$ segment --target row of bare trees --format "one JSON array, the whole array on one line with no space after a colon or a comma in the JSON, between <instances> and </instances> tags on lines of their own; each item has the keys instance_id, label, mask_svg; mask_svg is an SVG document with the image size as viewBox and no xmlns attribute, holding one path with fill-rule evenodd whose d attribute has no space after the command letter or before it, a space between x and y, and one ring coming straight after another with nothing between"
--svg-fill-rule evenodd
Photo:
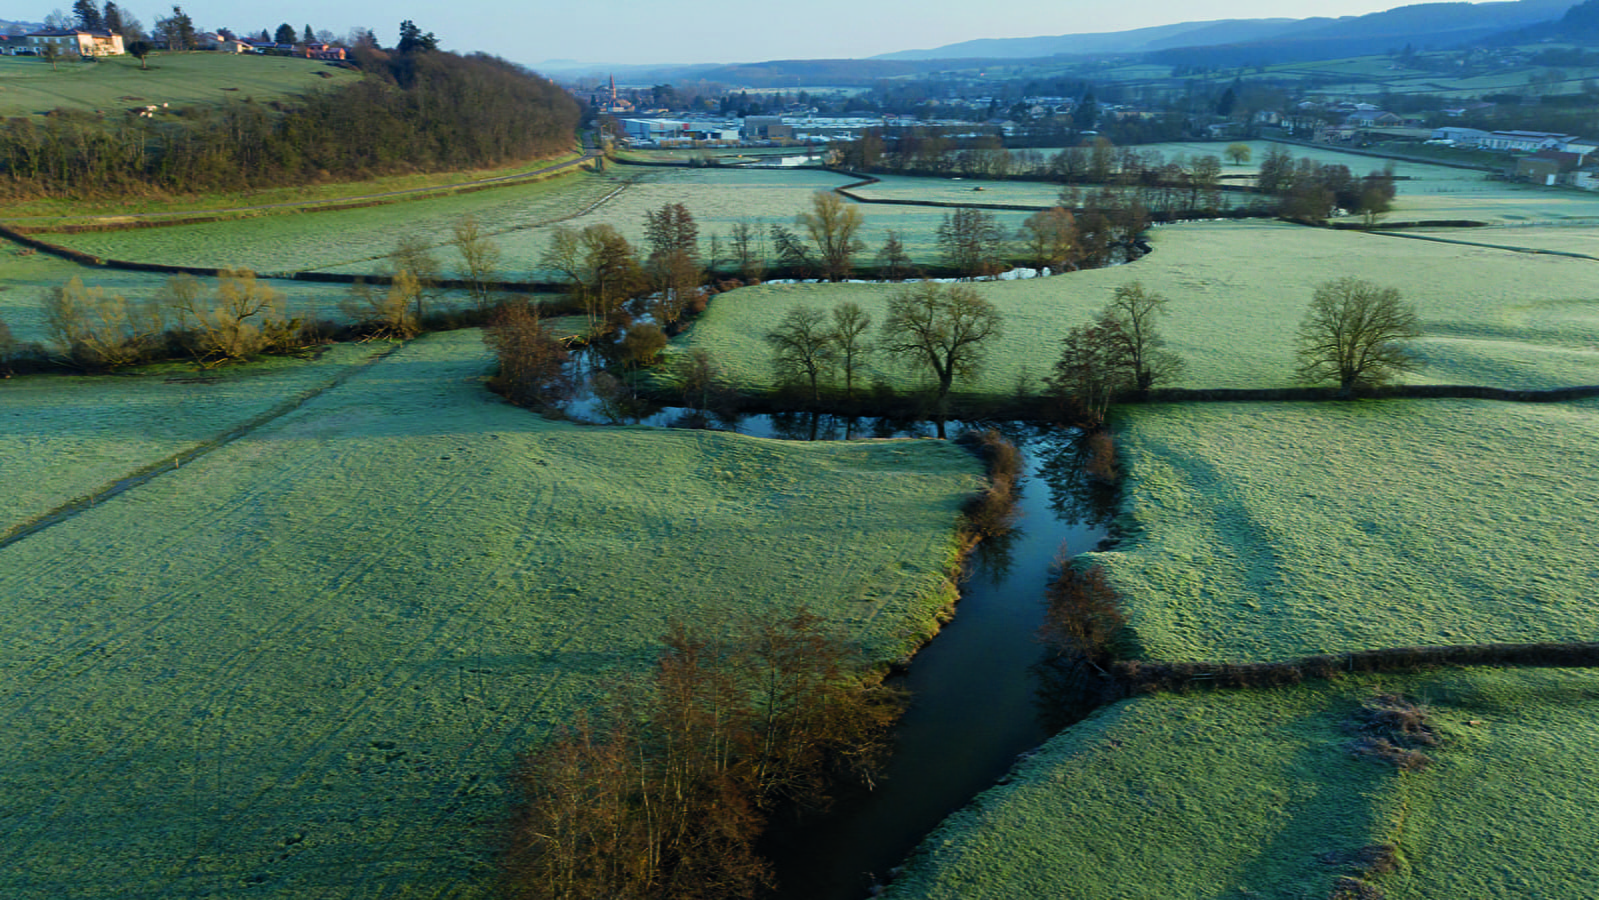
<instances>
[{"instance_id":1,"label":"row of bare trees","mask_svg":"<svg viewBox=\"0 0 1599 900\"><path fill-rule=\"evenodd\" d=\"M769 814L782 803L812 808L828 802L830 788L840 777L869 781L886 747L887 731L902 706L900 693L859 676L859 662L849 643L829 633L820 618L803 610L785 619L746 616L719 637L676 623L668 629L650 683L621 693L599 717L580 716L526 759L520 780L524 804L505 858L509 896L545 900L683 900L750 897L772 884L771 868L754 849Z\"/></svg>"},{"instance_id":2,"label":"row of bare trees","mask_svg":"<svg viewBox=\"0 0 1599 900\"><path fill-rule=\"evenodd\" d=\"M857 303L847 301L832 308L830 317L815 307L797 306L787 311L778 325L764 336L773 351L772 362L778 385L805 390L811 403L821 401L823 389L842 382L844 399L852 402L866 363L875 353L882 353L929 378L939 436L943 437L947 400L956 382L970 380L983 367L988 341L1003 334L1003 319L997 309L970 286L922 281L898 287L889 297L887 314L875 341L866 337L873 320Z\"/></svg>"}]
</instances>

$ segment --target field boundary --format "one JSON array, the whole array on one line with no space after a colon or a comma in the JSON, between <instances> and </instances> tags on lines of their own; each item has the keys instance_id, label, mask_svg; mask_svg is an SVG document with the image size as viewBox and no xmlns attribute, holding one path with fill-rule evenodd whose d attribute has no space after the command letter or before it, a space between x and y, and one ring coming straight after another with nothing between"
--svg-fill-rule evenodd
<instances>
[{"instance_id":1,"label":"field boundary","mask_svg":"<svg viewBox=\"0 0 1599 900\"><path fill-rule=\"evenodd\" d=\"M1307 656L1281 662L1253 663L1117 661L1111 664L1110 674L1128 695L1197 688L1228 689L1266 688L1297 684L1309 679L1329 679L1347 674L1370 673L1402 673L1446 666L1513 668L1599 668L1599 642L1540 642L1400 647Z\"/></svg>"},{"instance_id":2,"label":"field boundary","mask_svg":"<svg viewBox=\"0 0 1599 900\"><path fill-rule=\"evenodd\" d=\"M1547 255L1599 261L1599 256L1569 251L1552 250L1460 240L1429 235L1420 235L1378 230L1371 233L1392 237L1501 250L1534 255ZM1411 227L1410 223L1402 223L1406 226ZM1485 223L1475 223L1479 225L1485 225ZM1423 228L1426 223L1420 223Z\"/></svg>"},{"instance_id":3,"label":"field boundary","mask_svg":"<svg viewBox=\"0 0 1599 900\"><path fill-rule=\"evenodd\" d=\"M293 411L326 392L340 386L398 350L403 344L395 343L386 349L352 365L318 385L303 390L269 409L214 437L157 460L99 488L22 522L0 534L0 550L74 517L104 501L146 484L161 476L227 445Z\"/></svg>"},{"instance_id":4,"label":"field boundary","mask_svg":"<svg viewBox=\"0 0 1599 900\"><path fill-rule=\"evenodd\" d=\"M1278 137L1261 139L1273 143L1317 149L1327 150L1372 158L1386 159L1474 171L1497 173L1504 171L1504 167L1495 167L1483 164L1474 164L1443 161L1420 157L1377 152L1313 142Z\"/></svg>"},{"instance_id":5,"label":"field boundary","mask_svg":"<svg viewBox=\"0 0 1599 900\"><path fill-rule=\"evenodd\" d=\"M1357 395L1357 399L1482 399L1528 403L1551 403L1599 397L1599 385L1582 385L1541 390L1501 388L1471 385L1392 385L1383 387L1362 389ZM1341 401L1346 399L1337 387L1300 387L1251 389L1217 388L1210 389L1162 388L1150 392L1148 402L1171 403L1214 402Z\"/></svg>"}]
</instances>

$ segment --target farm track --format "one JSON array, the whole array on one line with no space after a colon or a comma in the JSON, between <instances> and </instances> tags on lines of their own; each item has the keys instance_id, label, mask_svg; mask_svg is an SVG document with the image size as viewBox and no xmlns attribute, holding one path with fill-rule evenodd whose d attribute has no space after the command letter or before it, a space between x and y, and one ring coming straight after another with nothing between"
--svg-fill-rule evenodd
<instances>
[{"instance_id":1,"label":"farm track","mask_svg":"<svg viewBox=\"0 0 1599 900\"><path fill-rule=\"evenodd\" d=\"M298 408L326 391L339 386L374 363L387 357L400 345L395 346L360 362L315 387L308 389L212 439L170 455L147 465L98 489L39 515L0 534L0 550L54 525L66 521L101 502L147 483L250 433Z\"/></svg>"}]
</instances>

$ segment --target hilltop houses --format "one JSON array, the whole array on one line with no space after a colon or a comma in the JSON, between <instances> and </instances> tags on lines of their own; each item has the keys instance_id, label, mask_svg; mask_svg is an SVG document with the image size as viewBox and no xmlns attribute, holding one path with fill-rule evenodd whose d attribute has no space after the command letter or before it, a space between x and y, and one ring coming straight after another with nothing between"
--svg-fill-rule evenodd
<instances>
[{"instance_id":1,"label":"hilltop houses","mask_svg":"<svg viewBox=\"0 0 1599 900\"><path fill-rule=\"evenodd\" d=\"M121 55L125 53L122 36L111 31L79 29L47 29L25 35L25 46L37 53L47 46L54 46L61 57L86 57L93 58L105 56Z\"/></svg>"}]
</instances>

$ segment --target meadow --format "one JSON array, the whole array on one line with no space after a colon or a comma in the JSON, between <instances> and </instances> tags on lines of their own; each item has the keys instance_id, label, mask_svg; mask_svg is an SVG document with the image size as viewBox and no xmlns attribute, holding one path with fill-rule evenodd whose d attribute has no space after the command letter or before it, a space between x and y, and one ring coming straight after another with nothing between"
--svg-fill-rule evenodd
<instances>
[{"instance_id":1,"label":"meadow","mask_svg":"<svg viewBox=\"0 0 1599 900\"><path fill-rule=\"evenodd\" d=\"M365 274L381 271L383 261L402 237L411 236L436 249L447 270L459 264L448 245L454 223L470 214L505 248L504 268L510 276L521 278L536 265L537 254L527 258L515 251L515 232L561 221L627 187L626 173L614 167L606 174L585 173L516 186L346 210L291 212L199 224L128 230L45 235L46 240L101 257L190 266L243 266L264 274L303 271L348 271Z\"/></svg>"},{"instance_id":2,"label":"meadow","mask_svg":"<svg viewBox=\"0 0 1599 900\"><path fill-rule=\"evenodd\" d=\"M1150 237L1154 252L1131 264L1036 279L972 284L1005 318L1005 336L993 343L986 368L974 383L956 390L981 395L1011 395L1024 380L1036 390L1058 356L1058 341L1069 328L1087 322L1119 286L1135 281L1171 300L1160 332L1188 365L1175 386L1202 388L1266 388L1290 386L1294 371L1294 335L1316 283L1353 274L1395 287L1419 310L1424 334L1413 348L1429 365L1404 381L1421 384L1474 384L1523 389L1599 384L1599 304L1585 288L1592 283L1592 261L1263 222L1186 223L1155 228ZM892 285L801 285L752 286L718 296L678 345L710 351L737 384L760 388L771 386L770 352L763 339L792 305L829 309L842 300L856 300L881 323ZM915 377L879 358L871 374L905 389L917 386Z\"/></svg>"},{"instance_id":3,"label":"meadow","mask_svg":"<svg viewBox=\"0 0 1599 900\"><path fill-rule=\"evenodd\" d=\"M1312 654L1398 646L1593 640L1599 625L1591 599L1599 574L1589 549L1599 526L1599 473L1586 463L1599 437L1599 402L1527 404L1464 400L1333 403L1162 405L1121 410L1117 440L1127 475L1119 547L1087 558L1104 566L1122 595L1135 638L1129 656L1157 660L1274 661Z\"/></svg>"},{"instance_id":4,"label":"meadow","mask_svg":"<svg viewBox=\"0 0 1599 900\"><path fill-rule=\"evenodd\" d=\"M502 403L481 386L489 360L474 331L436 334L408 344L294 410L184 466L0 550L0 596L5 599L0 681L7 735L0 805L9 811L0 862L0 894L13 897L476 897L493 895L495 837L511 803L507 790L518 752L646 670L669 620L719 624L746 610L787 613L808 604L879 660L897 659L928 634L951 596L957 509L980 482L977 460L942 441L791 444L721 433L595 428L548 421ZM101 417L114 442L130 423ZM116 405L118 384L106 382L102 403Z\"/></svg>"},{"instance_id":5,"label":"meadow","mask_svg":"<svg viewBox=\"0 0 1599 900\"><path fill-rule=\"evenodd\" d=\"M112 378L44 375L0 381L0 460L4 460L5 492L0 495L0 537L77 499L98 494L121 479L159 465L172 466L176 458L208 445L219 435L269 415L330 386L374 359L386 346L353 343L332 345L314 361L279 357L245 367L224 368L204 375L170 366Z\"/></svg>"},{"instance_id":6,"label":"meadow","mask_svg":"<svg viewBox=\"0 0 1599 900\"><path fill-rule=\"evenodd\" d=\"M1588 897L1599 871L1590 848L1597 836L1585 810L1599 798L1591 749L1599 735L1599 676L1580 670L1511 671L1447 670L1416 677L1364 677L1270 691L1161 695L1124 701L1057 736L1016 768L1007 783L992 789L929 836L884 896L893 900L929 900L1067 896L1080 900L1103 898L1328 897L1337 878L1363 874L1362 849L1385 844L1397 848L1395 871L1368 879L1388 897ZM1425 751L1435 762L1423 771L1401 772L1385 762L1352 754L1350 720L1365 700L1382 693L1400 693L1423 704L1442 743Z\"/></svg>"},{"instance_id":7,"label":"meadow","mask_svg":"<svg viewBox=\"0 0 1599 900\"><path fill-rule=\"evenodd\" d=\"M449 243L451 226L463 215L474 215L502 249L502 268L508 278L551 278L539 265L555 224L578 228L601 223L615 227L636 246L645 246L644 214L671 203L683 203L695 218L706 253L713 236L725 241L736 223L795 227L795 217L809 206L811 195L849 183L847 177L818 170L723 169L713 168L670 169L611 166L604 175L586 174L474 193L351 210L275 215L152 229L48 235L49 241L101 257L187 265L243 265L261 272L322 271L349 274L377 273L400 235L410 234L435 247L447 270L458 264ZM937 262L936 232L947 210L920 206L866 205L860 237L874 252L894 229L920 264ZM1028 212L995 212L1007 229L1016 230ZM990 203L989 196L968 190L961 198Z\"/></svg>"},{"instance_id":8,"label":"meadow","mask_svg":"<svg viewBox=\"0 0 1599 900\"><path fill-rule=\"evenodd\" d=\"M108 294L121 296L134 302L158 298L169 277L163 274L84 266L43 253L23 253L20 246L0 239L0 314L18 341L46 343L50 340L42 302L49 289L66 284L73 277L81 278L88 287L100 287ZM285 309L290 316L312 321L343 322L346 318L339 306L350 296L345 285L277 279L269 282L271 287L284 295ZM444 291L435 302L436 307L465 307L473 302L464 291ZM215 279L201 278L208 290L214 289Z\"/></svg>"},{"instance_id":9,"label":"meadow","mask_svg":"<svg viewBox=\"0 0 1599 900\"><path fill-rule=\"evenodd\" d=\"M107 57L92 63L64 60L53 67L41 58L0 56L0 117L39 116L60 108L121 118L129 108L168 104L169 109L194 105L217 106L231 100L265 103L360 79L360 73L322 61L259 55L194 52L151 54L145 70L133 56Z\"/></svg>"}]
</instances>

